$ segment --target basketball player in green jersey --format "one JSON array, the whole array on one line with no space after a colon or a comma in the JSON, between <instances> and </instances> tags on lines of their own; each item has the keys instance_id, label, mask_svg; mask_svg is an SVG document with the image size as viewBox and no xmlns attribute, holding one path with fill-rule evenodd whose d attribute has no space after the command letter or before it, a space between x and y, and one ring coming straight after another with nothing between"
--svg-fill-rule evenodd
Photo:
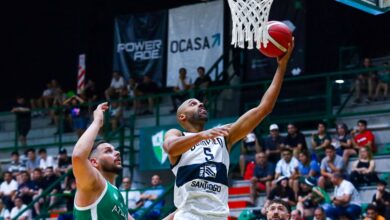
<instances>
[{"instance_id":1,"label":"basketball player in green jersey","mask_svg":"<svg viewBox=\"0 0 390 220\"><path fill-rule=\"evenodd\" d=\"M98 142L94 144L95 139L99 131L103 124L104 113L109 107L107 103L101 103L96 109L93 114L94 119L92 123L76 143L72 155L72 160L73 172L76 179L77 190L74 203L74 215L76 220L122 220L133 219L129 214L123 198L119 190L113 185L116 177L122 170L120 154L112 145L106 142Z\"/></svg>"}]
</instances>

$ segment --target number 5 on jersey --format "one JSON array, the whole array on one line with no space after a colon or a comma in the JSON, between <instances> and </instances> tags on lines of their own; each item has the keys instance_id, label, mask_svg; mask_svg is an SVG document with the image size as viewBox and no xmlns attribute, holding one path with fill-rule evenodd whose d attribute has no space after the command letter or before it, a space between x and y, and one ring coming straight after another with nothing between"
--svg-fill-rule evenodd
<instances>
[{"instance_id":1,"label":"number 5 on jersey","mask_svg":"<svg viewBox=\"0 0 390 220\"><path fill-rule=\"evenodd\" d=\"M203 149L204 151L205 157L206 155L205 159L207 162L212 161L214 158L214 156L211 151L211 148L207 147L204 147Z\"/></svg>"}]
</instances>

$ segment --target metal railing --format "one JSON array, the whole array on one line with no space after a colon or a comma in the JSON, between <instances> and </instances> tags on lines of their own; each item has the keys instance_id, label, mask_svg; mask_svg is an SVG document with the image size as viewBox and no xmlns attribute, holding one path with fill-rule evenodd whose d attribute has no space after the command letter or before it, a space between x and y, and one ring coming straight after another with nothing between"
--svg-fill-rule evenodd
<instances>
[{"instance_id":1,"label":"metal railing","mask_svg":"<svg viewBox=\"0 0 390 220\"><path fill-rule=\"evenodd\" d=\"M311 118L324 119L331 122L337 117L348 116L352 114L344 114L343 111L347 104L353 93L348 91L349 96L341 104L336 113L333 112L333 103L340 100L340 96L338 86L340 85L335 83L335 79L341 78L353 80L355 75L365 73L371 71L389 70L389 67L376 67L378 68L363 69L308 75L296 77L288 77L284 80L284 84L295 89L301 87L301 91L305 89L309 82L322 82L322 88L314 88L315 91L309 91L305 94L289 94L289 88L283 88L274 113L269 117L276 121L291 120L298 117L300 121L305 115ZM235 94L241 94L241 99L245 98L244 91L249 91L258 95L255 100L243 102L245 107L239 110L241 113L250 107L256 105L260 101L260 97L259 93L264 92L271 82L269 79L264 81L254 82L231 85L213 86L202 91L205 95L208 102L206 106L209 110L209 115L213 118L218 118L217 101L222 91L231 90ZM29 145L28 148L47 147L45 148L56 147L60 148L66 145L72 144L76 141L64 141L64 132L62 126L64 118L60 116L60 121L58 127L59 132L56 136L55 141L36 145ZM128 103L135 100L140 101L144 101L150 98L157 100L168 98L175 94L173 91L166 93L162 93L119 100L116 101L123 103ZM154 115L154 125L159 126L161 123L161 118L170 114L161 112L161 102L156 101L154 106L155 110ZM288 114L277 114L279 106L287 106L290 108L295 105L303 108L302 114L288 112ZM26 149L26 146L18 147L18 138L17 129L15 129L14 141L14 146L2 146L1 151L6 151L22 149ZM133 113L129 117L127 126L134 129L135 122L140 118ZM310 111L315 106L310 106L315 100L319 100L324 103L324 107L316 111ZM194 97L198 94L199 90L188 90L189 97ZM105 127L103 132L105 137L110 133L109 129ZM51 108L63 113L64 107ZM5 112L1 112L0 116L8 115L13 113ZM361 112L362 115L376 113L374 112ZM89 103L88 105L94 105L98 103ZM381 114L388 111L380 111ZM231 115L228 117L233 117L238 115ZM15 128L18 122L15 120Z\"/></svg>"},{"instance_id":2,"label":"metal railing","mask_svg":"<svg viewBox=\"0 0 390 220\"><path fill-rule=\"evenodd\" d=\"M50 195L51 191L59 184L68 176L72 173L72 170L69 170L69 171L57 179L54 183L49 186L38 196L29 204L26 207L20 211L18 213L12 220L17 220L22 214L30 209L34 208L34 204L40 200L40 199L45 198L45 197Z\"/></svg>"},{"instance_id":3,"label":"metal railing","mask_svg":"<svg viewBox=\"0 0 390 220\"><path fill-rule=\"evenodd\" d=\"M375 68L353 70L294 77L288 77L283 82L289 86L293 84L298 87L306 86L306 82L310 81L315 82L323 82L324 86L319 89L318 94L307 95L303 97L301 95L295 96L285 91L287 94L282 94L277 103L280 105L287 103L287 105L293 105L298 102L300 106L306 107L307 111L302 111L301 113L287 114L273 114L267 117L262 126L268 126L270 122L277 123L303 121L325 120L329 123L333 122L337 117L343 117L359 115L368 115L375 114L390 113L390 109L376 110L348 113L343 113L348 101L352 96L353 90L348 90L347 95L348 96L344 102L340 102L340 106L335 112L333 106L335 99L340 99L338 84L335 84L335 79L343 78L345 80L353 80L357 74L363 74L370 71L375 71L390 70L389 67L379 67ZM263 92L271 82L269 79L264 81L247 83L237 85L215 86L204 90L206 97L210 102L206 105L210 108L210 115L213 117L218 117L217 113L218 109L214 106L221 92L228 90L237 91L238 94L247 90L251 91L255 88L258 95L258 102L248 102L240 111L244 111L260 101L258 89ZM103 136L112 140L118 140L122 155L126 147L129 151L129 166L133 168L136 166L135 161L135 157L136 151L134 145L134 139L137 138L135 134L135 123L138 118L135 114L131 114L128 120L128 124L123 125L113 132L106 128ZM30 145L27 147L43 147L47 148L54 147L58 147L70 144L74 144L74 141L66 142L63 141L61 128L59 126L59 137L57 142L35 145ZM120 102L129 102L135 100L147 100L148 98L161 99L172 96L175 93L162 93L146 96L136 97L132 99L117 100ZM166 114L161 113L161 102L156 102L155 111L155 126L160 125L160 118ZM323 109L314 111L310 111L313 100L319 100L325 104ZM1 148L0 151L19 149L17 142L17 129L15 129L15 145ZM48 187L41 196L48 195L52 187ZM197 91L192 90L188 92L195 97ZM129 139L129 146L125 146L125 139ZM57 107L61 112L64 107ZM12 114L2 112L0 115ZM232 105L237 105L240 103L235 103ZM129 131L128 136L125 131ZM37 198L32 202L37 202ZM66 177L62 176L59 180ZM276 111L279 109L277 105Z\"/></svg>"}]
</instances>

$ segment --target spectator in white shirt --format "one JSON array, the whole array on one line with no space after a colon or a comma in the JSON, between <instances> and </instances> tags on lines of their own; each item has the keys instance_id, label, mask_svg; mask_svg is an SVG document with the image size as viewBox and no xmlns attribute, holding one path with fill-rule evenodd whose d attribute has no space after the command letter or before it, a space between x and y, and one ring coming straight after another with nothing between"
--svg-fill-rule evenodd
<instances>
[{"instance_id":1,"label":"spectator in white shirt","mask_svg":"<svg viewBox=\"0 0 390 220\"><path fill-rule=\"evenodd\" d=\"M326 211L326 216L332 219L337 219L341 216L347 216L351 219L356 219L360 216L361 212L361 206L359 193L350 181L344 180L343 176L339 173L332 174L331 180L335 187L332 199L332 204L328 204L324 205L325 213Z\"/></svg>"},{"instance_id":2,"label":"spectator in white shirt","mask_svg":"<svg viewBox=\"0 0 390 220\"><path fill-rule=\"evenodd\" d=\"M276 165L275 174L275 180L277 180L280 176L284 176L289 178L289 185L294 191L297 195L298 189L298 179L299 175L298 168L299 162L294 156L293 158L293 153L291 149L287 148L283 148L281 152L282 158L283 159L280 159Z\"/></svg>"},{"instance_id":3,"label":"spectator in white shirt","mask_svg":"<svg viewBox=\"0 0 390 220\"><path fill-rule=\"evenodd\" d=\"M122 180L122 186L121 193L125 201L125 205L126 203L131 214L137 207L136 203L140 200L140 195L141 195L140 191L134 190L131 189L131 183L132 185L130 178L126 177L125 176Z\"/></svg>"},{"instance_id":4,"label":"spectator in white shirt","mask_svg":"<svg viewBox=\"0 0 390 220\"><path fill-rule=\"evenodd\" d=\"M124 78L117 72L113 72L113 74L111 82L109 88L106 89L105 92L106 99L109 100L113 96L119 97L122 93L126 86L126 84Z\"/></svg>"},{"instance_id":5,"label":"spectator in white shirt","mask_svg":"<svg viewBox=\"0 0 390 220\"><path fill-rule=\"evenodd\" d=\"M10 214L8 209L5 208L7 207L5 207L3 202L0 198L0 219L6 220L10 220Z\"/></svg>"},{"instance_id":6,"label":"spectator in white shirt","mask_svg":"<svg viewBox=\"0 0 390 220\"><path fill-rule=\"evenodd\" d=\"M14 219L19 213L21 211L27 207L23 202L21 198L20 197L16 197L15 200L15 205L12 209L10 215L11 219ZM24 212L16 219L19 220L27 220L31 219L30 216L30 210L28 210Z\"/></svg>"},{"instance_id":7,"label":"spectator in white shirt","mask_svg":"<svg viewBox=\"0 0 390 220\"><path fill-rule=\"evenodd\" d=\"M16 181L12 179L12 173L8 172L4 172L4 181L1 183L0 188L0 199L1 197L5 205L6 209L10 210L13 206L12 198L15 194L18 187L18 185Z\"/></svg>"},{"instance_id":8,"label":"spectator in white shirt","mask_svg":"<svg viewBox=\"0 0 390 220\"><path fill-rule=\"evenodd\" d=\"M171 96L171 97L173 108L171 111L171 113L176 113L177 107L178 106L177 101L181 102L180 103L180 104L187 99L188 99L189 95L187 91L191 88L191 82L190 84L189 79L187 76L187 70L184 68L180 68L179 71L179 78L177 83L173 90L175 93L175 94Z\"/></svg>"},{"instance_id":9,"label":"spectator in white shirt","mask_svg":"<svg viewBox=\"0 0 390 220\"><path fill-rule=\"evenodd\" d=\"M54 160L52 156L47 155L47 153L46 149L40 149L39 152L40 159L40 163L39 168L44 169L46 169L48 167L55 167L55 165Z\"/></svg>"}]
</instances>

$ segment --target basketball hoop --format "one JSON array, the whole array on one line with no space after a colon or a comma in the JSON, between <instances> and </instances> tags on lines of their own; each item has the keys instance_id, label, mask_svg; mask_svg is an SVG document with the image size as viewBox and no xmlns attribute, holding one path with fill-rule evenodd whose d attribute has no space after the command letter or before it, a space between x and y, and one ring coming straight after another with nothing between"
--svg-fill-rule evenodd
<instances>
[{"instance_id":1,"label":"basketball hoop","mask_svg":"<svg viewBox=\"0 0 390 220\"><path fill-rule=\"evenodd\" d=\"M245 48L245 41L249 42L248 43L247 49L253 49L253 42L255 42L258 49L261 43L266 47L268 40L268 34L266 26L268 19L270 10L273 0L228 0L229 5L231 12L233 25L232 30L232 44L241 48Z\"/></svg>"}]
</instances>

